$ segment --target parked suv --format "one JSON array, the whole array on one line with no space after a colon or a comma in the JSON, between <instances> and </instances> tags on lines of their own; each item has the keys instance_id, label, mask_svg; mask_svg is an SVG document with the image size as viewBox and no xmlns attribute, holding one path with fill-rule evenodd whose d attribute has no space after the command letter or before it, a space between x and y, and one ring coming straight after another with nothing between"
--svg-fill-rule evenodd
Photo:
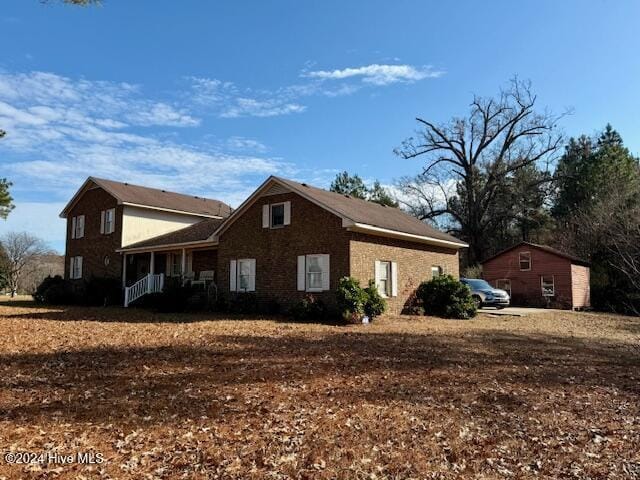
<instances>
[{"instance_id":1,"label":"parked suv","mask_svg":"<svg viewBox=\"0 0 640 480\"><path fill-rule=\"evenodd\" d=\"M472 279L462 278L460 281L469 287L473 298L478 309L483 306L493 306L499 309L509 306L510 302L509 294L504 290L493 288L487 281L480 279Z\"/></svg>"}]
</instances>

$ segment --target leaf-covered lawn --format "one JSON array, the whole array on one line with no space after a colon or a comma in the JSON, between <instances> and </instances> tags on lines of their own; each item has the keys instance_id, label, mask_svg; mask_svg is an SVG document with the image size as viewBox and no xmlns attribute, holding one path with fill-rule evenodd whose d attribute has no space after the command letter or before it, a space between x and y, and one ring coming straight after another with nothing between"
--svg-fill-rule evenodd
<instances>
[{"instance_id":1,"label":"leaf-covered lawn","mask_svg":"<svg viewBox=\"0 0 640 480\"><path fill-rule=\"evenodd\" d=\"M481 316L471 321L402 318L386 319L370 326L337 326L289 323L273 320L161 315L139 310L88 308L37 308L27 302L0 304L0 451L60 452L61 456L95 451L106 456L102 464L9 465L0 457L0 478L171 478L503 478L640 478L640 319L591 314L552 313L526 318Z\"/></svg>"}]
</instances>

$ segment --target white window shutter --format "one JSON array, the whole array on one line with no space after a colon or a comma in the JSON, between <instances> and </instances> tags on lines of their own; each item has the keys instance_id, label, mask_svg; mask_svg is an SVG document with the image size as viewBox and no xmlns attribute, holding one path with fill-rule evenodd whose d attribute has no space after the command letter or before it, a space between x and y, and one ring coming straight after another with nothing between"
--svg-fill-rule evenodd
<instances>
[{"instance_id":1,"label":"white window shutter","mask_svg":"<svg viewBox=\"0 0 640 480\"><path fill-rule=\"evenodd\" d=\"M284 203L284 225L290 225L291 221L291 203L292 202L288 201Z\"/></svg>"},{"instance_id":2,"label":"white window shutter","mask_svg":"<svg viewBox=\"0 0 640 480\"><path fill-rule=\"evenodd\" d=\"M385 293L386 292L381 292L380 289L379 284L381 275L380 274L381 266L381 262L377 260L374 263L374 280L376 287L381 295Z\"/></svg>"},{"instance_id":3,"label":"white window shutter","mask_svg":"<svg viewBox=\"0 0 640 480\"><path fill-rule=\"evenodd\" d=\"M322 291L330 290L330 259L328 254L326 254L321 256L322 262Z\"/></svg>"},{"instance_id":4,"label":"white window shutter","mask_svg":"<svg viewBox=\"0 0 640 480\"><path fill-rule=\"evenodd\" d=\"M81 256L77 257L77 264L78 262L77 268L79 273L77 277L78 278L82 278L83 276L83 258L84 257Z\"/></svg>"},{"instance_id":5,"label":"white window shutter","mask_svg":"<svg viewBox=\"0 0 640 480\"><path fill-rule=\"evenodd\" d=\"M84 223L85 217L86 216L82 215L78 217L78 221L79 233L78 238L80 238L84 237Z\"/></svg>"},{"instance_id":6,"label":"white window shutter","mask_svg":"<svg viewBox=\"0 0 640 480\"><path fill-rule=\"evenodd\" d=\"M395 262L391 262L391 296L393 297L397 297L398 295L398 290L397 269L397 263Z\"/></svg>"},{"instance_id":7,"label":"white window shutter","mask_svg":"<svg viewBox=\"0 0 640 480\"><path fill-rule=\"evenodd\" d=\"M101 211L101 216L100 233L103 234L108 233L110 232L105 232L105 221L106 211Z\"/></svg>"},{"instance_id":8,"label":"white window shutter","mask_svg":"<svg viewBox=\"0 0 640 480\"><path fill-rule=\"evenodd\" d=\"M297 257L297 291L304 291L306 288L306 257L303 255Z\"/></svg>"},{"instance_id":9,"label":"white window shutter","mask_svg":"<svg viewBox=\"0 0 640 480\"><path fill-rule=\"evenodd\" d=\"M237 291L237 264L236 260L231 260L230 263L230 291L233 292Z\"/></svg>"},{"instance_id":10,"label":"white window shutter","mask_svg":"<svg viewBox=\"0 0 640 480\"><path fill-rule=\"evenodd\" d=\"M250 271L250 275L248 283L248 287L247 291L253 292L255 291L256 269L256 260L254 259L250 259L249 262Z\"/></svg>"},{"instance_id":11,"label":"white window shutter","mask_svg":"<svg viewBox=\"0 0 640 480\"><path fill-rule=\"evenodd\" d=\"M268 204L262 206L262 227L265 228L269 228L270 224L269 213L270 213L270 209Z\"/></svg>"},{"instance_id":12,"label":"white window shutter","mask_svg":"<svg viewBox=\"0 0 640 480\"><path fill-rule=\"evenodd\" d=\"M76 238L76 229L77 217L72 217L72 227L71 238L74 239Z\"/></svg>"},{"instance_id":13,"label":"white window shutter","mask_svg":"<svg viewBox=\"0 0 640 480\"><path fill-rule=\"evenodd\" d=\"M70 257L69 270L69 277L70 279L74 279L74 258L76 257Z\"/></svg>"}]
</instances>

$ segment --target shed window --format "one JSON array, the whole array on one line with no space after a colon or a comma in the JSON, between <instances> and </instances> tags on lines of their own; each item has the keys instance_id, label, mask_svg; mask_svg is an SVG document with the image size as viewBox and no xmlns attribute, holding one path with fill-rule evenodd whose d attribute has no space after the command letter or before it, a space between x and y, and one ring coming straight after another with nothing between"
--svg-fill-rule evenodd
<instances>
[{"instance_id":1,"label":"shed window","mask_svg":"<svg viewBox=\"0 0 640 480\"><path fill-rule=\"evenodd\" d=\"M523 271L527 271L531 270L531 253L529 252L521 252L519 255L519 260L520 270Z\"/></svg>"},{"instance_id":2,"label":"shed window","mask_svg":"<svg viewBox=\"0 0 640 480\"><path fill-rule=\"evenodd\" d=\"M542 296L549 297L554 296L555 294L554 279L554 275L542 275L541 278L541 288Z\"/></svg>"},{"instance_id":3,"label":"shed window","mask_svg":"<svg viewBox=\"0 0 640 480\"><path fill-rule=\"evenodd\" d=\"M443 268L440 266L432 266L431 269L432 279L434 279L443 275Z\"/></svg>"}]
</instances>

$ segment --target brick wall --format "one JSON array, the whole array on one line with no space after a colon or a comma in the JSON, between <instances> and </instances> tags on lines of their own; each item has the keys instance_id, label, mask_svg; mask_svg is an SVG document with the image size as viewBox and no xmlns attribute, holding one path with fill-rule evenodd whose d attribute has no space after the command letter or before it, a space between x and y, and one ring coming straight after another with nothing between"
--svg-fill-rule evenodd
<instances>
[{"instance_id":1,"label":"brick wall","mask_svg":"<svg viewBox=\"0 0 640 480\"><path fill-rule=\"evenodd\" d=\"M342 226L341 219L309 201L293 193L284 193L260 198L221 235L218 251L218 262L217 275L220 291L224 294L229 295L229 268L231 259L248 258L256 258L256 294L260 302L275 300L282 306L287 307L301 299L306 293L297 291L297 256L311 254L330 254L330 291L316 294L330 305L335 304L335 288L340 277L349 275L349 234ZM278 203L291 200L291 224L280 228L262 228L262 205L267 204Z\"/></svg>"},{"instance_id":2,"label":"brick wall","mask_svg":"<svg viewBox=\"0 0 640 480\"><path fill-rule=\"evenodd\" d=\"M572 279L572 288L573 308L581 308L590 307L590 271L589 267L573 264L571 265Z\"/></svg>"},{"instance_id":3,"label":"brick wall","mask_svg":"<svg viewBox=\"0 0 640 480\"><path fill-rule=\"evenodd\" d=\"M194 250L192 253L192 271L199 275L199 272L203 271L207 271L211 270L215 272L217 269L217 265L218 251L214 249L215 250ZM217 283L217 277L216 280Z\"/></svg>"},{"instance_id":4,"label":"brick wall","mask_svg":"<svg viewBox=\"0 0 640 480\"><path fill-rule=\"evenodd\" d=\"M117 205L117 200L101 188L94 188L85 192L69 213L67 219L67 233L65 263L65 278L69 278L69 259L73 256L83 256L83 279L87 280L93 276L104 277L121 278L122 264L121 254L114 252L120 247L122 227L122 207ZM100 234L101 216L101 211L116 207L115 222L115 231L107 235ZM84 237L77 239L71 239L72 217L85 214L85 222ZM105 256L109 256L109 264L105 266Z\"/></svg>"},{"instance_id":5,"label":"brick wall","mask_svg":"<svg viewBox=\"0 0 640 480\"><path fill-rule=\"evenodd\" d=\"M549 306L556 308L572 308L572 299L571 260L556 255L527 245L521 245L483 264L483 276L492 286L496 286L496 279L511 279L512 305L547 306L547 298L542 296L541 285L541 275L554 275L555 296L549 298ZM520 252L531 252L531 271L520 271L519 256Z\"/></svg>"},{"instance_id":6,"label":"brick wall","mask_svg":"<svg viewBox=\"0 0 640 480\"><path fill-rule=\"evenodd\" d=\"M375 279L375 260L397 262L398 296L387 299L388 309L388 314L399 314L404 310L421 282L432 278L432 266L441 266L445 272L459 278L459 261L458 250L438 247L395 239L353 233L350 242L350 265L351 275L359 280L362 286L366 285L370 279Z\"/></svg>"}]
</instances>

